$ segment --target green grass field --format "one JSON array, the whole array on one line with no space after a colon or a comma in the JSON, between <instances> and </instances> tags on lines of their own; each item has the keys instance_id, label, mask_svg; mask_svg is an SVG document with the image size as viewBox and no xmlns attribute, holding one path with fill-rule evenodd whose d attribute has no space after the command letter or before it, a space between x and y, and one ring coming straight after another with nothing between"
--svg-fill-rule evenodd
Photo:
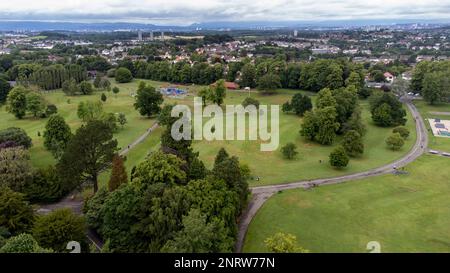
<instances>
[{"instance_id":1,"label":"green grass field","mask_svg":"<svg viewBox=\"0 0 450 273\"><path fill-rule=\"evenodd\" d=\"M308 191L301 189L287 191L274 195L261 209L251 223L245 240L244 252L267 252L263 240L279 231L295 234L300 245L312 252L366 252L366 244L370 241L381 242L381 252L450 252L450 187L449 158L428 155L424 155L406 168L411 173L407 175L387 175L334 185L320 187Z\"/></svg>"},{"instance_id":2,"label":"green grass field","mask_svg":"<svg viewBox=\"0 0 450 273\"><path fill-rule=\"evenodd\" d=\"M130 96L132 89L131 87L118 85L122 90L117 96L110 92L105 92L108 98L104 105L105 112L110 112L114 113L123 112L126 116L128 122L123 129L120 129L115 135L121 148L131 143L152 126L155 120L141 117L137 111L133 108L134 98ZM43 147L43 133L48 119L35 119L31 117L27 117L21 120L16 119L12 114L6 112L5 106L0 108L0 129L11 127L19 127L24 129L33 140L33 146L30 150L31 157L33 165L37 167L42 167L56 163L51 154ZM72 129L73 133L82 124L77 115L77 107L79 102L88 100L95 101L100 100L101 92L96 92L92 95L86 96L77 96L67 97L61 90L45 93L46 99L57 106L58 112L66 121ZM41 137L37 136L40 131Z\"/></svg>"},{"instance_id":3,"label":"green grass field","mask_svg":"<svg viewBox=\"0 0 450 273\"><path fill-rule=\"evenodd\" d=\"M342 170L337 170L330 167L328 163L328 155L340 141L339 137L333 146L323 146L303 139L299 134L301 119L295 115L280 113L280 148L288 142L294 142L298 147L299 156L294 160L285 160L279 150L272 152L260 152L260 141L194 141L194 149L200 152L200 158L206 163L207 167L212 167L213 160L218 151L223 146L230 154L238 156L242 162L248 164L254 176L260 176L260 181L249 181L252 186L283 183L322 177L330 177L363 171L389 163L403 156L412 146L415 140L414 124L409 121L407 125L411 131L411 135L402 150L395 152L387 149L385 142L386 137L390 134L391 128L382 128L374 126L371 121L367 101L362 101L363 117L368 127L368 132L365 138L365 153L361 158L352 159L348 167ZM113 86L117 85L122 91L116 96L111 92L105 92L108 98L104 105L105 111L116 113L121 112L125 113L129 123L115 135L121 148L133 142L153 124L156 120L143 118L133 107L134 99L131 94L136 92L139 79L130 83L118 84L112 81ZM33 140L33 146L30 151L34 166L41 167L56 163L51 155L43 146L43 138L38 136L39 131L42 136L47 119L35 119L28 117L22 120L18 120L12 115L6 112L3 106L0 110L0 129L15 126L25 129ZM76 115L77 106L80 101L99 100L102 92L96 92L92 95L86 96L67 97L60 90L44 94L48 101L57 105L59 112L74 131L82 124ZM126 163L128 170L145 158L146 154L158 146L160 131L151 134L148 141L142 143L130 152ZM251 96L259 100L261 104L282 104L290 99L294 93L299 91L279 89L274 95L263 95L257 92L251 92ZM203 86L190 85L182 87L189 90L189 95L183 98L166 98L165 103L175 103L193 105L193 95L200 90ZM239 104L250 94L247 92L229 91L224 104ZM170 86L168 83L149 81L144 81L156 87ZM108 176L106 171L101 177L102 185ZM315 99L312 93L303 92L310 95Z\"/></svg>"},{"instance_id":4,"label":"green grass field","mask_svg":"<svg viewBox=\"0 0 450 273\"><path fill-rule=\"evenodd\" d=\"M450 104L430 105L424 101L420 100L416 100L414 103L417 107L423 117L429 133L429 148L432 149L450 152L450 138L439 137L435 137L432 132L430 128L430 123L429 125L428 119L433 119L437 118L446 120L450 120L450 115L437 115L432 112L450 112Z\"/></svg>"}]
</instances>

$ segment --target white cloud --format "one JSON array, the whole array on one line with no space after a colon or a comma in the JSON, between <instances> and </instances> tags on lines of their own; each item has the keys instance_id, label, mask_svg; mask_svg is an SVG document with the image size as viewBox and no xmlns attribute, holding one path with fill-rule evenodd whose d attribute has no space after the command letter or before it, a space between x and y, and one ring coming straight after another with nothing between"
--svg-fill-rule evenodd
<instances>
[{"instance_id":1,"label":"white cloud","mask_svg":"<svg viewBox=\"0 0 450 273\"><path fill-rule=\"evenodd\" d=\"M0 1L0 19L24 19L82 21L129 21L149 23L166 23L189 24L194 22L215 21L246 21L269 20L285 21L296 20L370 19L399 19L403 18L416 19L450 19L450 0L412 0L371 1L367 0L363 3L359 0L263 0L259 1L253 0L64 0L14 0L14 1Z\"/></svg>"}]
</instances>

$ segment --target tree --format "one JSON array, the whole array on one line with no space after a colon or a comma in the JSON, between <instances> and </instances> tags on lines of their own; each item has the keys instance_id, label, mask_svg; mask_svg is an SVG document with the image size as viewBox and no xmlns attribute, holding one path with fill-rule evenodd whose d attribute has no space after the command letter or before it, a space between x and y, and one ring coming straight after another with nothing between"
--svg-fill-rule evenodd
<instances>
[{"instance_id":1,"label":"tree","mask_svg":"<svg viewBox=\"0 0 450 273\"><path fill-rule=\"evenodd\" d=\"M366 127L362 121L361 110L359 107L356 107L353 112L349 119L343 126L343 131L344 133L351 130L354 130L360 134L360 136L364 136L366 132Z\"/></svg>"},{"instance_id":2,"label":"tree","mask_svg":"<svg viewBox=\"0 0 450 273\"><path fill-rule=\"evenodd\" d=\"M106 200L109 195L109 191L105 187L101 187L97 193L90 197L85 200L83 208L83 212L85 216L86 222L89 227L99 232L99 230L103 223L103 215L101 211L104 204Z\"/></svg>"},{"instance_id":3,"label":"tree","mask_svg":"<svg viewBox=\"0 0 450 273\"><path fill-rule=\"evenodd\" d=\"M386 80L386 79L383 72L379 70L376 70L372 72L372 76L375 82L385 82Z\"/></svg>"},{"instance_id":4,"label":"tree","mask_svg":"<svg viewBox=\"0 0 450 273\"><path fill-rule=\"evenodd\" d=\"M6 100L9 93L11 89L11 87L9 83L4 79L0 79L0 104L3 104Z\"/></svg>"},{"instance_id":5,"label":"tree","mask_svg":"<svg viewBox=\"0 0 450 273\"><path fill-rule=\"evenodd\" d=\"M211 89L212 93L210 97L210 100L214 103L220 106L223 102L225 97L226 97L226 91L225 82L224 80L220 80L218 81L217 81L215 86Z\"/></svg>"},{"instance_id":6,"label":"tree","mask_svg":"<svg viewBox=\"0 0 450 273\"><path fill-rule=\"evenodd\" d=\"M106 102L107 98L105 94L103 92L101 96L101 101L104 102Z\"/></svg>"},{"instance_id":7,"label":"tree","mask_svg":"<svg viewBox=\"0 0 450 273\"><path fill-rule=\"evenodd\" d=\"M405 142L400 133L393 133L393 134L389 136L386 140L386 144L388 145L389 149L396 151L401 149L403 146Z\"/></svg>"},{"instance_id":8,"label":"tree","mask_svg":"<svg viewBox=\"0 0 450 273\"><path fill-rule=\"evenodd\" d=\"M0 186L6 186L10 188L15 191L22 192L25 186L32 178L32 168L29 161L30 157L28 151L20 147L9 148L0 150Z\"/></svg>"},{"instance_id":9,"label":"tree","mask_svg":"<svg viewBox=\"0 0 450 273\"><path fill-rule=\"evenodd\" d=\"M386 127L389 126L393 126L404 125L406 122L406 112L403 108L402 104L392 93L388 93L379 91L373 93L369 100L372 117L372 119L378 126L382 126Z\"/></svg>"},{"instance_id":10,"label":"tree","mask_svg":"<svg viewBox=\"0 0 450 273\"><path fill-rule=\"evenodd\" d=\"M306 111L310 111L313 107L311 100L308 96L298 93L293 96L293 97L290 104L290 108L296 115L303 116Z\"/></svg>"},{"instance_id":11,"label":"tree","mask_svg":"<svg viewBox=\"0 0 450 273\"><path fill-rule=\"evenodd\" d=\"M118 83L127 83L132 81L133 77L133 76L130 70L124 67L121 67L116 70L115 79Z\"/></svg>"},{"instance_id":12,"label":"tree","mask_svg":"<svg viewBox=\"0 0 450 273\"><path fill-rule=\"evenodd\" d=\"M266 239L264 242L269 252L276 253L305 253L309 252L309 251L297 245L297 239L295 235L279 232Z\"/></svg>"},{"instance_id":13,"label":"tree","mask_svg":"<svg viewBox=\"0 0 450 273\"><path fill-rule=\"evenodd\" d=\"M27 95L30 91L25 88L26 87L20 86L15 86L9 93L7 97L7 111L13 114L16 118L21 119L25 116L27 107Z\"/></svg>"},{"instance_id":14,"label":"tree","mask_svg":"<svg viewBox=\"0 0 450 273\"><path fill-rule=\"evenodd\" d=\"M93 93L93 88L91 83L87 81L83 81L79 84L79 88L78 88L81 93L81 94L85 95L89 95Z\"/></svg>"},{"instance_id":15,"label":"tree","mask_svg":"<svg viewBox=\"0 0 450 273\"><path fill-rule=\"evenodd\" d=\"M102 78L99 84L100 84L100 88L109 92L110 90L111 92L111 83L108 79L104 78Z\"/></svg>"},{"instance_id":16,"label":"tree","mask_svg":"<svg viewBox=\"0 0 450 273\"><path fill-rule=\"evenodd\" d=\"M292 108L291 103L289 101L285 102L282 106L282 111L283 113L287 113L291 112Z\"/></svg>"},{"instance_id":17,"label":"tree","mask_svg":"<svg viewBox=\"0 0 450 273\"><path fill-rule=\"evenodd\" d=\"M159 151L151 154L145 161L138 164L136 168L132 177L133 184L140 185L145 188L149 185L153 184L162 183L167 185L186 184L186 174L182 167L183 167L184 162L180 159L173 155L169 154L165 154Z\"/></svg>"},{"instance_id":18,"label":"tree","mask_svg":"<svg viewBox=\"0 0 450 273\"><path fill-rule=\"evenodd\" d=\"M156 91L154 87L145 84L140 84L140 85L137 91L136 101L134 104L135 109L139 111L142 116L150 117L154 115L159 113L161 110L160 104L161 105L163 101L162 93Z\"/></svg>"},{"instance_id":19,"label":"tree","mask_svg":"<svg viewBox=\"0 0 450 273\"><path fill-rule=\"evenodd\" d=\"M31 206L25 199L25 195L14 191L9 188L5 186L0 186L0 226L6 227L8 231L13 234L18 234L29 231L33 224L34 219L33 210Z\"/></svg>"},{"instance_id":20,"label":"tree","mask_svg":"<svg viewBox=\"0 0 450 273\"><path fill-rule=\"evenodd\" d=\"M340 126L338 122L335 121L337 116L335 108L331 107L326 107L322 109L318 109L315 113L317 116L317 125L318 129L316 134L314 137L317 142L324 145L330 145L333 143L336 136L336 132Z\"/></svg>"},{"instance_id":21,"label":"tree","mask_svg":"<svg viewBox=\"0 0 450 273\"><path fill-rule=\"evenodd\" d=\"M21 146L26 149L29 149L32 145L32 140L22 128L12 127L6 129L0 130L0 143L9 142L14 142L16 147L17 146Z\"/></svg>"},{"instance_id":22,"label":"tree","mask_svg":"<svg viewBox=\"0 0 450 273\"><path fill-rule=\"evenodd\" d=\"M241 86L253 88L256 86L256 72L255 67L251 64L249 63L244 65L241 72Z\"/></svg>"},{"instance_id":23,"label":"tree","mask_svg":"<svg viewBox=\"0 0 450 273\"><path fill-rule=\"evenodd\" d=\"M115 95L117 96L117 95L120 91L120 90L116 85L112 90Z\"/></svg>"},{"instance_id":24,"label":"tree","mask_svg":"<svg viewBox=\"0 0 450 273\"><path fill-rule=\"evenodd\" d=\"M75 79L71 78L72 79L67 80L62 83L62 89L65 94L69 96L72 96L77 94L81 92L80 89L80 87L77 83Z\"/></svg>"},{"instance_id":25,"label":"tree","mask_svg":"<svg viewBox=\"0 0 450 273\"><path fill-rule=\"evenodd\" d=\"M216 166L221 163L228 159L229 159L229 155L226 150L222 147L219 151L215 158L214 165L215 166Z\"/></svg>"},{"instance_id":26,"label":"tree","mask_svg":"<svg viewBox=\"0 0 450 273\"><path fill-rule=\"evenodd\" d=\"M61 198L71 190L71 188L68 188L62 183L54 166L49 166L46 168L42 168L33 171L32 179L28 180L24 187L23 192L31 202L43 202L48 203L56 201Z\"/></svg>"},{"instance_id":27,"label":"tree","mask_svg":"<svg viewBox=\"0 0 450 273\"><path fill-rule=\"evenodd\" d=\"M401 78L396 78L392 84L391 87L393 93L397 95L402 96L406 94L410 88L410 84L409 81L407 81Z\"/></svg>"},{"instance_id":28,"label":"tree","mask_svg":"<svg viewBox=\"0 0 450 273\"><path fill-rule=\"evenodd\" d=\"M105 200L99 200L97 206L101 207L97 213L93 212L93 216L100 219L94 227L98 225L98 230L103 238L107 238L108 240L109 249L114 252L137 252L143 242L141 238L136 233L136 226L142 218L141 214L143 202L143 194L138 191L132 184L127 184L108 195ZM104 197L99 196L99 198L103 199ZM103 201L103 205L100 203ZM94 217L92 220L96 220Z\"/></svg>"},{"instance_id":29,"label":"tree","mask_svg":"<svg viewBox=\"0 0 450 273\"><path fill-rule=\"evenodd\" d=\"M277 89L281 87L281 81L279 76L275 74L271 73L268 73L259 78L258 83L258 89L264 92L265 93L271 93L275 91Z\"/></svg>"},{"instance_id":30,"label":"tree","mask_svg":"<svg viewBox=\"0 0 450 273\"><path fill-rule=\"evenodd\" d=\"M345 133L343 139L342 145L345 150L346 154L352 157L361 156L364 152L364 144L361 136L358 132L354 130L350 130Z\"/></svg>"},{"instance_id":31,"label":"tree","mask_svg":"<svg viewBox=\"0 0 450 273\"><path fill-rule=\"evenodd\" d=\"M45 127L44 135L44 145L47 150L51 151L54 157L59 158L63 153L66 148L68 143L72 136L71 129L65 121L63 117L57 114L50 117Z\"/></svg>"},{"instance_id":32,"label":"tree","mask_svg":"<svg viewBox=\"0 0 450 273\"><path fill-rule=\"evenodd\" d=\"M247 99L246 97L242 103L242 106L245 107L246 107L250 105L254 105L258 110L260 104L261 103L257 100L253 98L249 97L247 97Z\"/></svg>"},{"instance_id":33,"label":"tree","mask_svg":"<svg viewBox=\"0 0 450 273\"><path fill-rule=\"evenodd\" d=\"M358 90L360 90L364 85L364 80L358 72L352 71L349 75L347 79L345 80L346 86L352 86L352 85Z\"/></svg>"},{"instance_id":34,"label":"tree","mask_svg":"<svg viewBox=\"0 0 450 273\"><path fill-rule=\"evenodd\" d=\"M215 221L222 222L228 231L227 234L231 240L227 249L232 250L237 230L237 220L240 214L240 201L238 193L232 189L229 188L226 182L220 179L217 179L212 176L208 176L207 178L199 180L191 180L185 188L187 192L185 198L189 201L191 209L198 209L207 216L207 221L210 222Z\"/></svg>"},{"instance_id":35,"label":"tree","mask_svg":"<svg viewBox=\"0 0 450 273\"><path fill-rule=\"evenodd\" d=\"M113 132L109 124L105 122L93 120L95 121L89 121L78 129L75 134L71 139L57 166L58 172L63 180L69 185L77 186L87 180L93 184L95 193L98 189L98 174L109 165L117 149L117 140L113 139Z\"/></svg>"},{"instance_id":36,"label":"tree","mask_svg":"<svg viewBox=\"0 0 450 273\"><path fill-rule=\"evenodd\" d=\"M243 175L241 170L239 161L237 157L233 156L225 159L221 162L215 165L212 171L215 178L220 179L226 182L229 188L236 192L238 194L240 202L239 210L241 211L246 205L249 192L248 183Z\"/></svg>"},{"instance_id":37,"label":"tree","mask_svg":"<svg viewBox=\"0 0 450 273\"><path fill-rule=\"evenodd\" d=\"M314 140L319 128L318 120L317 117L313 111L307 111L304 116L302 126L301 124L300 134L309 140Z\"/></svg>"},{"instance_id":38,"label":"tree","mask_svg":"<svg viewBox=\"0 0 450 273\"><path fill-rule=\"evenodd\" d=\"M222 242L226 240L226 235L227 233L222 223L215 221L207 223L207 216L203 214L197 209L192 209L187 216L184 216L182 222L183 228L174 235L174 239L167 241L162 250L162 252L177 253L216 253L229 252L230 250L227 244Z\"/></svg>"},{"instance_id":39,"label":"tree","mask_svg":"<svg viewBox=\"0 0 450 273\"><path fill-rule=\"evenodd\" d=\"M83 101L78 104L77 113L78 117L84 122L87 122L97 120L102 120L105 114L104 115L103 107L102 103L99 101L96 102L90 101L83 102Z\"/></svg>"},{"instance_id":40,"label":"tree","mask_svg":"<svg viewBox=\"0 0 450 273\"><path fill-rule=\"evenodd\" d=\"M378 125L385 127L389 126L393 123L392 118L391 108L388 104L384 103L375 109L372 116L373 121Z\"/></svg>"},{"instance_id":41,"label":"tree","mask_svg":"<svg viewBox=\"0 0 450 273\"><path fill-rule=\"evenodd\" d=\"M336 108L337 104L337 103L330 89L326 88L324 89L322 89L317 95L316 105L319 109L327 107L332 107Z\"/></svg>"},{"instance_id":42,"label":"tree","mask_svg":"<svg viewBox=\"0 0 450 273\"><path fill-rule=\"evenodd\" d=\"M127 173L124 165L124 161L122 157L116 154L113 158L112 161L112 169L110 178L108 184L108 188L111 192L115 190L121 186L122 184L126 184L128 180Z\"/></svg>"},{"instance_id":43,"label":"tree","mask_svg":"<svg viewBox=\"0 0 450 273\"><path fill-rule=\"evenodd\" d=\"M330 165L338 169L343 168L347 166L349 162L349 158L345 151L345 149L341 146L339 146L336 148L330 153L329 158Z\"/></svg>"},{"instance_id":44,"label":"tree","mask_svg":"<svg viewBox=\"0 0 450 273\"><path fill-rule=\"evenodd\" d=\"M101 87L101 83L100 85L102 78L100 75L97 75L94 80L93 84L95 88L99 89Z\"/></svg>"},{"instance_id":45,"label":"tree","mask_svg":"<svg viewBox=\"0 0 450 273\"><path fill-rule=\"evenodd\" d=\"M79 242L83 248L87 248L86 238L85 234L86 226L84 218L75 214L69 209L58 209L46 215L41 216L36 219L33 229L33 236L41 247L50 248L58 252L67 252L67 243L71 241Z\"/></svg>"},{"instance_id":46,"label":"tree","mask_svg":"<svg viewBox=\"0 0 450 273\"><path fill-rule=\"evenodd\" d=\"M36 92L29 92L26 96L26 100L27 110L32 113L34 117L43 116L45 116L45 110L47 105L45 100L41 95Z\"/></svg>"},{"instance_id":47,"label":"tree","mask_svg":"<svg viewBox=\"0 0 450 273\"><path fill-rule=\"evenodd\" d=\"M293 143L289 143L287 144L281 148L281 151L283 155L286 159L292 160L298 153L296 150L297 148L295 144Z\"/></svg>"},{"instance_id":48,"label":"tree","mask_svg":"<svg viewBox=\"0 0 450 273\"><path fill-rule=\"evenodd\" d=\"M196 94L202 98L202 105L205 106L206 106L206 105L211 93L211 89L207 87L206 88L202 88L198 93L199 94Z\"/></svg>"},{"instance_id":49,"label":"tree","mask_svg":"<svg viewBox=\"0 0 450 273\"><path fill-rule=\"evenodd\" d=\"M398 133L400 134L402 138L406 140L409 137L410 133L409 129L404 126L399 126L393 129L393 133Z\"/></svg>"},{"instance_id":50,"label":"tree","mask_svg":"<svg viewBox=\"0 0 450 273\"><path fill-rule=\"evenodd\" d=\"M53 104L48 104L46 109L45 112L45 116L47 116L47 117L57 113L58 111L57 107Z\"/></svg>"},{"instance_id":51,"label":"tree","mask_svg":"<svg viewBox=\"0 0 450 273\"><path fill-rule=\"evenodd\" d=\"M49 249L42 248L34 238L32 235L23 233L16 236L10 238L6 241L5 245L0 248L0 253L52 253L53 251Z\"/></svg>"},{"instance_id":52,"label":"tree","mask_svg":"<svg viewBox=\"0 0 450 273\"><path fill-rule=\"evenodd\" d=\"M425 101L426 101L430 104L434 104L442 102L446 102L450 97L450 84L449 80L450 72L444 73L446 72L433 72L425 74L423 81L421 93Z\"/></svg>"},{"instance_id":53,"label":"tree","mask_svg":"<svg viewBox=\"0 0 450 273\"><path fill-rule=\"evenodd\" d=\"M124 127L124 126L127 122L127 121L126 117L124 113L119 113L118 117L118 121L121 126Z\"/></svg>"}]
</instances>

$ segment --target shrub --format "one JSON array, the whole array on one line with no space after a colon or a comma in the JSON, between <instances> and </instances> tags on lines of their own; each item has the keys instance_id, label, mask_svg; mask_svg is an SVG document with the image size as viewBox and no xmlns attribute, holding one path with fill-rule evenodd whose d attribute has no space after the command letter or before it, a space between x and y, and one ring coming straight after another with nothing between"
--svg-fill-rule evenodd
<instances>
[{"instance_id":1,"label":"shrub","mask_svg":"<svg viewBox=\"0 0 450 273\"><path fill-rule=\"evenodd\" d=\"M47 215L41 216L37 219L33 228L33 235L41 246L52 249L58 252L65 252L66 250L67 243L71 241L76 241L80 243L83 249L87 249L87 246L85 234L86 227L84 218L75 214L69 209L60 209L54 211Z\"/></svg>"},{"instance_id":2,"label":"shrub","mask_svg":"<svg viewBox=\"0 0 450 273\"><path fill-rule=\"evenodd\" d=\"M0 248L0 253L49 253L54 252L50 249L47 249L40 247L38 243L31 234L21 234L19 235L11 238L7 240L4 246Z\"/></svg>"},{"instance_id":3,"label":"shrub","mask_svg":"<svg viewBox=\"0 0 450 273\"><path fill-rule=\"evenodd\" d=\"M405 142L401 135L398 133L393 133L393 134L389 136L386 140L386 144L388 145L389 149L396 151L396 150L400 150L403 146Z\"/></svg>"},{"instance_id":4,"label":"shrub","mask_svg":"<svg viewBox=\"0 0 450 273\"><path fill-rule=\"evenodd\" d=\"M290 160L294 158L298 153L297 150L296 152L297 146L293 143L288 143L280 149L283 155L286 159L290 159Z\"/></svg>"},{"instance_id":5,"label":"shrub","mask_svg":"<svg viewBox=\"0 0 450 273\"><path fill-rule=\"evenodd\" d=\"M11 141L15 143L19 146L21 146L27 149L31 147L32 145L32 141L31 139L23 129L15 127L11 127L0 131L0 143Z\"/></svg>"},{"instance_id":6,"label":"shrub","mask_svg":"<svg viewBox=\"0 0 450 273\"><path fill-rule=\"evenodd\" d=\"M398 133L400 134L402 138L406 140L409 136L410 132L405 126L399 126L393 129L393 133Z\"/></svg>"},{"instance_id":7,"label":"shrub","mask_svg":"<svg viewBox=\"0 0 450 273\"><path fill-rule=\"evenodd\" d=\"M330 153L329 158L330 165L336 168L343 168L347 166L349 162L349 158L345 151L345 149L341 146L340 146L336 148Z\"/></svg>"},{"instance_id":8,"label":"shrub","mask_svg":"<svg viewBox=\"0 0 450 273\"><path fill-rule=\"evenodd\" d=\"M55 167L51 166L43 169L39 169L34 172L32 180L26 184L23 191L31 202L53 202L61 199L64 195L68 193L70 189L65 188L58 176Z\"/></svg>"},{"instance_id":9,"label":"shrub","mask_svg":"<svg viewBox=\"0 0 450 273\"><path fill-rule=\"evenodd\" d=\"M249 105L253 105L258 109L260 104L261 103L257 100L253 98L249 97L248 97L242 102L242 106L245 107L247 107Z\"/></svg>"},{"instance_id":10,"label":"shrub","mask_svg":"<svg viewBox=\"0 0 450 273\"><path fill-rule=\"evenodd\" d=\"M18 234L23 232L27 232L32 226L34 218L32 207L28 203L25 199L25 195L14 191L9 188L4 186L0 186L0 226L4 227L13 234Z\"/></svg>"},{"instance_id":11,"label":"shrub","mask_svg":"<svg viewBox=\"0 0 450 273\"><path fill-rule=\"evenodd\" d=\"M116 81L119 83L127 83L132 81L133 77L131 72L129 69L122 67L118 69L117 70L115 76Z\"/></svg>"}]
</instances>

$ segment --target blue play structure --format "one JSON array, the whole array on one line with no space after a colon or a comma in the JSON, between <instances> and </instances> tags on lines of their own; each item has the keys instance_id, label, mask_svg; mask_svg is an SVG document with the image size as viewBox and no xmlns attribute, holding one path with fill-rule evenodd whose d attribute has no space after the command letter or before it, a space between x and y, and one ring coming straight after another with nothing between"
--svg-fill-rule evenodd
<instances>
[{"instance_id":1,"label":"blue play structure","mask_svg":"<svg viewBox=\"0 0 450 273\"><path fill-rule=\"evenodd\" d=\"M167 88L161 88L160 91L163 95L174 96L183 95L187 93L185 90L173 87L169 87Z\"/></svg>"}]
</instances>

